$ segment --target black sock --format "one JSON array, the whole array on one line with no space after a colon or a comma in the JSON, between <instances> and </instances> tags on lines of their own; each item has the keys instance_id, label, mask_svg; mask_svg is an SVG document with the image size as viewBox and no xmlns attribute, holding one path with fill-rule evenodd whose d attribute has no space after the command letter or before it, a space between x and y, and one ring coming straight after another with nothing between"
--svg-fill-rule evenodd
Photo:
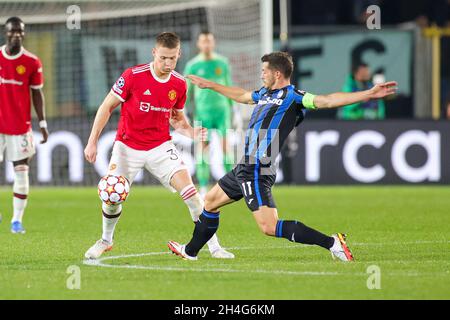
<instances>
[{"instance_id":1,"label":"black sock","mask_svg":"<svg viewBox=\"0 0 450 320\"><path fill-rule=\"evenodd\" d=\"M216 232L219 226L219 212L215 213L206 211L204 208L203 211L198 220L195 224L195 227L191 241L186 245L185 252L190 256L196 257L201 248L207 243L207 242Z\"/></svg>"},{"instance_id":2,"label":"black sock","mask_svg":"<svg viewBox=\"0 0 450 320\"><path fill-rule=\"evenodd\" d=\"M287 239L291 241L311 245L318 245L326 249L330 249L334 243L334 238L323 234L322 233L307 226L300 222L296 221L290 221L278 220L276 227L276 237L282 237Z\"/></svg>"}]
</instances>

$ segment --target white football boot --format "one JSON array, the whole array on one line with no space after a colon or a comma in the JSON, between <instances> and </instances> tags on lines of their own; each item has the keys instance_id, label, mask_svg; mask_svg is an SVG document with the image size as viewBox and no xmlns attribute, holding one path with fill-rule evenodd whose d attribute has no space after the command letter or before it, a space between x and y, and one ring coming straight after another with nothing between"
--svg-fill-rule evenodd
<instances>
[{"instance_id":1,"label":"white football boot","mask_svg":"<svg viewBox=\"0 0 450 320\"><path fill-rule=\"evenodd\" d=\"M192 260L194 261L198 259L196 256L194 257L188 255L185 251L185 249L186 245L182 245L174 241L169 241L168 244L167 244L172 253L176 254L177 255L186 260Z\"/></svg>"},{"instance_id":2,"label":"white football boot","mask_svg":"<svg viewBox=\"0 0 450 320\"><path fill-rule=\"evenodd\" d=\"M85 254L85 258L90 259L97 259L105 252L112 250L113 244L106 241L102 239L100 239L91 247L87 250Z\"/></svg>"},{"instance_id":3,"label":"white football boot","mask_svg":"<svg viewBox=\"0 0 450 320\"><path fill-rule=\"evenodd\" d=\"M335 240L334 244L330 249L331 254L333 259L337 258L342 261L348 262L350 261L354 261L353 255L352 254L350 250L345 241L346 239L346 235L341 233L336 233L338 234L333 234L332 236Z\"/></svg>"}]
</instances>

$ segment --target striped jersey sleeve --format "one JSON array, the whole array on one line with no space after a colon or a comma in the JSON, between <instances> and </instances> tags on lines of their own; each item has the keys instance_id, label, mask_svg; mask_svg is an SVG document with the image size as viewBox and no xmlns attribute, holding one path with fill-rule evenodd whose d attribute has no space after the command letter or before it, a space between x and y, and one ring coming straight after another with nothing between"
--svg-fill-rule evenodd
<instances>
[{"instance_id":1,"label":"striped jersey sleeve","mask_svg":"<svg viewBox=\"0 0 450 320\"><path fill-rule=\"evenodd\" d=\"M252 94L252 98L255 103L259 103L258 102L261 98L267 91L268 90L264 87L263 87L258 90L253 91Z\"/></svg>"}]
</instances>

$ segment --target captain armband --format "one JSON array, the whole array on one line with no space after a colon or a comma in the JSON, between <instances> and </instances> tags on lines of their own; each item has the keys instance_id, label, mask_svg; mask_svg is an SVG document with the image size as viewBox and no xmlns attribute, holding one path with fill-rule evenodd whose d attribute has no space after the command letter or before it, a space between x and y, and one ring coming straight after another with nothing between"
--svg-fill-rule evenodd
<instances>
[{"instance_id":1,"label":"captain armband","mask_svg":"<svg viewBox=\"0 0 450 320\"><path fill-rule=\"evenodd\" d=\"M315 95L309 93L305 93L304 97L303 95L302 103L305 108L311 110L315 110L318 108L314 105L314 101Z\"/></svg>"}]
</instances>

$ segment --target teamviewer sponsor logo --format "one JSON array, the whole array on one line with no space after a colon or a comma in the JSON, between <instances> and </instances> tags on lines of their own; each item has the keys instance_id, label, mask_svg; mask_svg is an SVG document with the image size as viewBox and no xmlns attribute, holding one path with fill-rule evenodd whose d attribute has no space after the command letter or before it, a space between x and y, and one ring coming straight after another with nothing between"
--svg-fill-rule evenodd
<instances>
[{"instance_id":1,"label":"teamviewer sponsor logo","mask_svg":"<svg viewBox=\"0 0 450 320\"><path fill-rule=\"evenodd\" d=\"M166 112L166 113L170 112L170 109L169 108L159 107L150 106L151 110L153 111L162 112Z\"/></svg>"},{"instance_id":2,"label":"teamviewer sponsor logo","mask_svg":"<svg viewBox=\"0 0 450 320\"><path fill-rule=\"evenodd\" d=\"M19 85L19 86L23 85L23 82L21 81L17 81L13 79L7 79L0 77L0 84L10 84Z\"/></svg>"},{"instance_id":3,"label":"teamviewer sponsor logo","mask_svg":"<svg viewBox=\"0 0 450 320\"><path fill-rule=\"evenodd\" d=\"M150 103L146 102L140 102L140 110L146 112L152 111L161 112L165 112L167 113L171 111L169 108L157 107L151 105Z\"/></svg>"},{"instance_id":4,"label":"teamviewer sponsor logo","mask_svg":"<svg viewBox=\"0 0 450 320\"><path fill-rule=\"evenodd\" d=\"M145 112L149 112L149 111L151 107L150 103L145 102L141 102L140 105L140 110Z\"/></svg>"}]
</instances>

